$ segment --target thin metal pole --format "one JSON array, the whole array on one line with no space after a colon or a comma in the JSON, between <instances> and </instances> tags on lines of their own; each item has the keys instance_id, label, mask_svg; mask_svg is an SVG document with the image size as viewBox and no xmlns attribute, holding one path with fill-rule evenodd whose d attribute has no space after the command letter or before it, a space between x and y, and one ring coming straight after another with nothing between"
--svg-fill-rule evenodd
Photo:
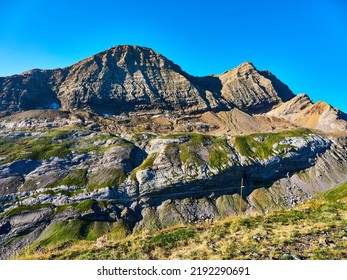
<instances>
[{"instance_id":1,"label":"thin metal pole","mask_svg":"<svg viewBox=\"0 0 347 280\"><path fill-rule=\"evenodd\" d=\"M240 194L240 201L239 210L239 214L241 214L242 202L242 198L243 184L243 174L241 179Z\"/></svg>"}]
</instances>

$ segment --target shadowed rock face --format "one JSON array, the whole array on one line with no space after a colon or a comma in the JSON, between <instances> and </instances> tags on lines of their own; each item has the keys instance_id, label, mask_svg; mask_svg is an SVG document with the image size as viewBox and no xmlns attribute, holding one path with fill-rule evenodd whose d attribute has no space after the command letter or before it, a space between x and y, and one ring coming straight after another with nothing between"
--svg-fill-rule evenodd
<instances>
[{"instance_id":1,"label":"shadowed rock face","mask_svg":"<svg viewBox=\"0 0 347 280\"><path fill-rule=\"evenodd\" d=\"M15 111L24 110L56 108L60 106L60 101L57 96L57 87L64 79L68 70L68 69L44 70L33 70L17 75L0 78L0 111Z\"/></svg>"},{"instance_id":2,"label":"shadowed rock face","mask_svg":"<svg viewBox=\"0 0 347 280\"><path fill-rule=\"evenodd\" d=\"M118 46L95 55L67 68L51 70L34 70L18 75L0 78L0 110L16 111L43 108L57 108L61 106L62 110L86 109L102 114L117 114L125 112L156 110L173 110L184 113L227 110L235 106L240 109L251 113L269 110L275 105L294 97L293 93L287 87L268 72L257 71L251 63L244 63L235 69L218 76L200 77L193 77L186 73L177 65L163 56L148 48L124 45L126 46Z\"/></svg>"}]
</instances>

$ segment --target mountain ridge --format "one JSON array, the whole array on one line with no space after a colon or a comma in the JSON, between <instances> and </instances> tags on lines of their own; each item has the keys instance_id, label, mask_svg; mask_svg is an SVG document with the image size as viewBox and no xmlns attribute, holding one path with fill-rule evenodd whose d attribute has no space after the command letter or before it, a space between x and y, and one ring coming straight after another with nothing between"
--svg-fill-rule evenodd
<instances>
[{"instance_id":1,"label":"mountain ridge","mask_svg":"<svg viewBox=\"0 0 347 280\"><path fill-rule=\"evenodd\" d=\"M102 104L106 106L107 102L113 102L113 106L117 106L120 101L124 105L134 103L140 105L165 109L177 109L192 111L202 111L210 109L228 109L235 107L245 110L254 105L261 108L264 102L271 106L282 101L269 82L262 88L251 89L257 94L250 95L255 99L244 106L235 102L238 97L230 94L230 88L238 90L242 93L247 92L243 83L247 81L248 76L257 74L255 80L259 80L260 74L253 66L252 73L238 71L238 77L246 76L244 80L237 84L233 81L223 89L223 84L219 77L224 78L231 70L223 74L204 77L195 77L185 72L176 64L149 48L124 45L114 47L80 61L68 67L49 70L36 70L27 71L21 74L2 78L1 89L1 110L7 110L6 106L11 110L17 111L23 109L37 109L37 107L49 107L49 104L43 104L45 100L30 106L25 101L23 106L19 105L21 99L34 102L38 101L34 91L45 92L47 102L59 101L63 110L76 109L83 109L87 108L95 111L95 106ZM234 69L244 70L245 66L253 64L244 63ZM288 88L287 95L294 96ZM259 92L263 99L256 97ZM271 93L271 98L263 98ZM11 98L18 100L11 103ZM26 85L33 84L31 88ZM13 106L8 106L7 101Z\"/></svg>"}]
</instances>

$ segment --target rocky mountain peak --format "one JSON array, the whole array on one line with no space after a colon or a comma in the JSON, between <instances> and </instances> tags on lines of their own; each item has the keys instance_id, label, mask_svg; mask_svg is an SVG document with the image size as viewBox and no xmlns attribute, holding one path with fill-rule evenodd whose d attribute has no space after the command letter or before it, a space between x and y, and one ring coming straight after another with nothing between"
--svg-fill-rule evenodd
<instances>
[{"instance_id":1,"label":"rocky mountain peak","mask_svg":"<svg viewBox=\"0 0 347 280\"><path fill-rule=\"evenodd\" d=\"M102 56L106 58L115 60L120 65L125 64L130 66L133 65L152 67L156 66L157 67L164 67L171 68L175 66L173 63L163 56L156 52L152 49L144 47L127 45L119 45L121 46L116 46L100 54Z\"/></svg>"},{"instance_id":2,"label":"rocky mountain peak","mask_svg":"<svg viewBox=\"0 0 347 280\"><path fill-rule=\"evenodd\" d=\"M314 103L312 101L306 94L300 94L295 97L279 106L266 114L269 116L274 117L279 117L285 119L294 124L298 126L309 128L317 129L328 132L336 132L340 133L346 131L347 125L347 115L325 102L321 101Z\"/></svg>"},{"instance_id":3,"label":"rocky mountain peak","mask_svg":"<svg viewBox=\"0 0 347 280\"><path fill-rule=\"evenodd\" d=\"M251 113L260 113L269 111L273 107L294 97L295 96L291 90L271 73L268 71L258 71L251 62L244 62L234 69L226 72L220 75L219 76L223 86L222 90L222 95L225 99L229 100L241 110Z\"/></svg>"},{"instance_id":4,"label":"rocky mountain peak","mask_svg":"<svg viewBox=\"0 0 347 280\"><path fill-rule=\"evenodd\" d=\"M240 65L236 67L236 70L240 73L246 73L250 71L255 71L257 70L255 66L254 66L252 62L247 61L240 64Z\"/></svg>"}]
</instances>

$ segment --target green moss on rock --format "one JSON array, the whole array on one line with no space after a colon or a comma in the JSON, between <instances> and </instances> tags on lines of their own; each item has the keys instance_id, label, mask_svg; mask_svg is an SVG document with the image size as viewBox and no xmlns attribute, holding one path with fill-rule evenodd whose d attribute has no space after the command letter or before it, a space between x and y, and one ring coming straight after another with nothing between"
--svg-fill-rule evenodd
<instances>
[{"instance_id":1,"label":"green moss on rock","mask_svg":"<svg viewBox=\"0 0 347 280\"><path fill-rule=\"evenodd\" d=\"M158 155L154 153L154 154L149 155L142 163L142 164L133 170L131 176L131 178L134 182L136 179L136 173L141 170L143 170L152 166L153 166L154 160L155 160L157 156Z\"/></svg>"},{"instance_id":2,"label":"green moss on rock","mask_svg":"<svg viewBox=\"0 0 347 280\"><path fill-rule=\"evenodd\" d=\"M283 140L288 137L301 137L305 138L312 131L305 129L296 129L298 130L283 131L275 133L261 133L253 134L245 136L236 136L231 140L235 146L237 150L242 156L246 156L252 158L258 158L265 159L271 156L275 155L275 151L278 151L285 148L293 148L289 145L279 145L274 149L274 145L279 143Z\"/></svg>"},{"instance_id":3,"label":"green moss on rock","mask_svg":"<svg viewBox=\"0 0 347 280\"><path fill-rule=\"evenodd\" d=\"M88 191L110 187L115 187L121 185L125 180L127 176L123 169L119 168L110 168L108 169L102 169L93 174L90 174L89 179L88 188L87 186Z\"/></svg>"},{"instance_id":4,"label":"green moss on rock","mask_svg":"<svg viewBox=\"0 0 347 280\"><path fill-rule=\"evenodd\" d=\"M24 212L29 212L37 210L44 208L48 208L53 206L52 205L47 203L45 204L26 205L20 205L15 208L13 208L1 214L0 215L2 217L12 216L14 215L21 214Z\"/></svg>"}]
</instances>

